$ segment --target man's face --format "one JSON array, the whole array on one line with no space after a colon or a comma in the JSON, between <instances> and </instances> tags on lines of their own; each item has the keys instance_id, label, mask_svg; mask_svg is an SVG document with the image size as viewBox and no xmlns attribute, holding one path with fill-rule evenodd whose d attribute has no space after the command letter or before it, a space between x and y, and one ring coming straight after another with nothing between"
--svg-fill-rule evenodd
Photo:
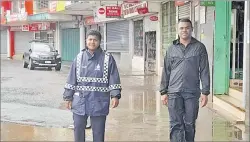
<instances>
[{"instance_id":1,"label":"man's face","mask_svg":"<svg viewBox=\"0 0 250 142\"><path fill-rule=\"evenodd\" d=\"M181 39L187 40L188 39L192 36L192 29L193 31L191 24L188 22L180 22L178 25L178 33Z\"/></svg>"},{"instance_id":2,"label":"man's face","mask_svg":"<svg viewBox=\"0 0 250 142\"><path fill-rule=\"evenodd\" d=\"M100 43L100 41L97 36L91 35L90 34L87 38L87 41L86 41L88 49L93 51L97 49L99 47Z\"/></svg>"}]
</instances>

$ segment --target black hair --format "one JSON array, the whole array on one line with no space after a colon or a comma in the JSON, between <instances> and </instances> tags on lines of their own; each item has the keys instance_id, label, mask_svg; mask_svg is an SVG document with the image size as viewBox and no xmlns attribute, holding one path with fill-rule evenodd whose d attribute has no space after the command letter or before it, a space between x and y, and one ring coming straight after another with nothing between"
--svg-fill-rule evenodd
<instances>
[{"instance_id":1,"label":"black hair","mask_svg":"<svg viewBox=\"0 0 250 142\"><path fill-rule=\"evenodd\" d=\"M100 42L102 38L102 37L101 33L97 30L90 30L87 34L86 36L88 37L89 35L96 36L99 40Z\"/></svg>"},{"instance_id":2,"label":"black hair","mask_svg":"<svg viewBox=\"0 0 250 142\"><path fill-rule=\"evenodd\" d=\"M184 19L179 19L179 22L178 23L182 22L186 22L190 23L190 24L193 29L193 25L190 19L186 18L182 18Z\"/></svg>"}]
</instances>

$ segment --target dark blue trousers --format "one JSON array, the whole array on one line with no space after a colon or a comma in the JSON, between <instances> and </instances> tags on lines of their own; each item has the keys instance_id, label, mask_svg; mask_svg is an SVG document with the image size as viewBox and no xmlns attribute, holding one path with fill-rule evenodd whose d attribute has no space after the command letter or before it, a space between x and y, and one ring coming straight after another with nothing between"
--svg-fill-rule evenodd
<instances>
[{"instance_id":1,"label":"dark blue trousers","mask_svg":"<svg viewBox=\"0 0 250 142\"><path fill-rule=\"evenodd\" d=\"M168 94L168 106L170 121L170 141L173 142L194 142L195 134L195 123L198 116L199 106L199 101L200 93L193 94L191 93L175 93L173 94Z\"/></svg>"},{"instance_id":2,"label":"dark blue trousers","mask_svg":"<svg viewBox=\"0 0 250 142\"><path fill-rule=\"evenodd\" d=\"M105 130L106 116L90 116L91 123L92 127L93 135L93 141L96 142L104 142L105 132ZM81 116L83 115L78 115L74 113L73 112L74 128L74 134L75 142L85 142L85 129L87 122L88 115L87 117L87 115Z\"/></svg>"}]
</instances>

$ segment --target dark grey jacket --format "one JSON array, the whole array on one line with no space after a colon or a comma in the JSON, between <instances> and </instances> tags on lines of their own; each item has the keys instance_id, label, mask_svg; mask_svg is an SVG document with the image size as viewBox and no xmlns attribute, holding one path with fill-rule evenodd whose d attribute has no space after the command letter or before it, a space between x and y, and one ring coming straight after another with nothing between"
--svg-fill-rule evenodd
<instances>
[{"instance_id":1,"label":"dark grey jacket","mask_svg":"<svg viewBox=\"0 0 250 142\"><path fill-rule=\"evenodd\" d=\"M186 47L177 40L173 41L173 45L170 46L168 50L164 59L164 66L162 74L161 85L160 91L161 95L169 93L184 92L192 93L196 93L201 91L204 95L210 95L210 79L209 64L207 52L204 44L203 44L194 38L193 37L191 41ZM202 84L202 90L200 90L200 79Z\"/></svg>"}]
</instances>

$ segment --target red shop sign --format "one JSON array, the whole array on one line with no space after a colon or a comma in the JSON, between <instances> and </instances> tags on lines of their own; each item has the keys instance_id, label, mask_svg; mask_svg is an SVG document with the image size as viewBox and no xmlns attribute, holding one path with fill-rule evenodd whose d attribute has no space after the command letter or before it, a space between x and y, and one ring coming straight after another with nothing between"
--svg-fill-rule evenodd
<instances>
[{"instance_id":1,"label":"red shop sign","mask_svg":"<svg viewBox=\"0 0 250 142\"><path fill-rule=\"evenodd\" d=\"M29 31L29 25L22 25L22 31Z\"/></svg>"},{"instance_id":2,"label":"red shop sign","mask_svg":"<svg viewBox=\"0 0 250 142\"><path fill-rule=\"evenodd\" d=\"M181 6L185 5L185 1L181 1L175 0L175 6Z\"/></svg>"},{"instance_id":3,"label":"red shop sign","mask_svg":"<svg viewBox=\"0 0 250 142\"><path fill-rule=\"evenodd\" d=\"M158 17L156 16L150 16L150 20L153 21L157 21L158 19Z\"/></svg>"},{"instance_id":4,"label":"red shop sign","mask_svg":"<svg viewBox=\"0 0 250 142\"><path fill-rule=\"evenodd\" d=\"M121 7L119 6L106 6L106 18L117 18L121 17Z\"/></svg>"},{"instance_id":5,"label":"red shop sign","mask_svg":"<svg viewBox=\"0 0 250 142\"><path fill-rule=\"evenodd\" d=\"M137 11L140 15L145 14L149 12L148 9L148 7L144 7L142 8L138 8Z\"/></svg>"},{"instance_id":6,"label":"red shop sign","mask_svg":"<svg viewBox=\"0 0 250 142\"><path fill-rule=\"evenodd\" d=\"M33 23L29 25L29 31L39 31L39 24L41 23Z\"/></svg>"},{"instance_id":7,"label":"red shop sign","mask_svg":"<svg viewBox=\"0 0 250 142\"><path fill-rule=\"evenodd\" d=\"M95 17L92 16L84 18L84 25L89 25L96 24L94 20L94 18Z\"/></svg>"}]
</instances>

